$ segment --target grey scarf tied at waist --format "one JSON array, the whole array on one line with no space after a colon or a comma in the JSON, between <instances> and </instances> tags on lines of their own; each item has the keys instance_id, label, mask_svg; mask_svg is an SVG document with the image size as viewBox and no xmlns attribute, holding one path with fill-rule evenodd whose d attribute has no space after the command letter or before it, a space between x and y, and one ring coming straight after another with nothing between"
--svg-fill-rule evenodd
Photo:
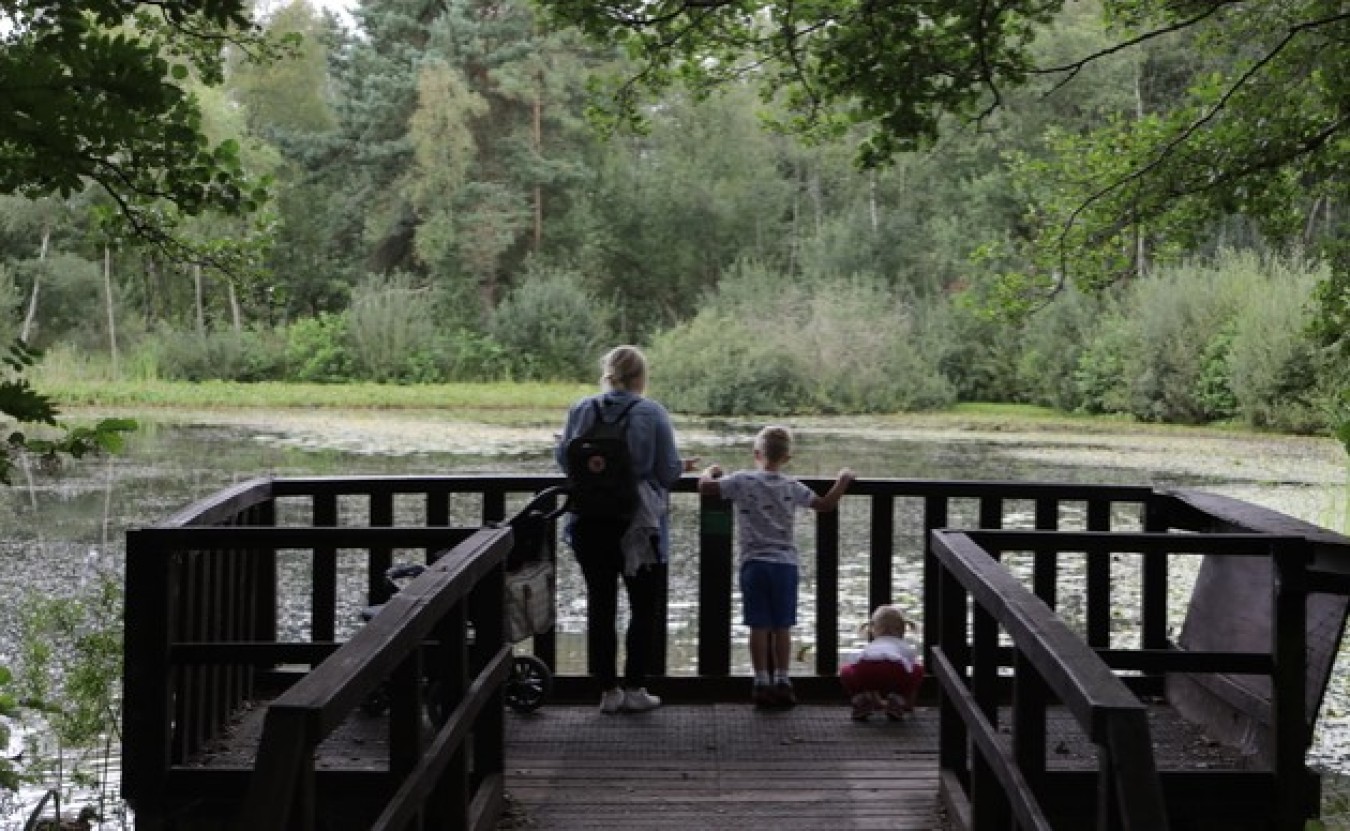
<instances>
[{"instance_id":1,"label":"grey scarf tied at waist","mask_svg":"<svg viewBox=\"0 0 1350 831\"><path fill-rule=\"evenodd\" d=\"M620 546L624 556L624 575L635 576L642 567L659 564L659 549L661 520L665 517L668 511L667 494L648 480L639 483L639 506L629 526L621 538Z\"/></svg>"}]
</instances>

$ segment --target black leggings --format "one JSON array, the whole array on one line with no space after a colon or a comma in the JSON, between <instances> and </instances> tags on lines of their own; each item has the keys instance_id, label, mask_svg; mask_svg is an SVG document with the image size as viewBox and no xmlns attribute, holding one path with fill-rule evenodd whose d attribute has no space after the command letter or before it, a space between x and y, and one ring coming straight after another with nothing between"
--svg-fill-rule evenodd
<instances>
[{"instance_id":1,"label":"black leggings","mask_svg":"<svg viewBox=\"0 0 1350 831\"><path fill-rule=\"evenodd\" d=\"M587 639L588 671L608 690L618 685L617 652L618 583L621 578L626 590L630 611L630 619L625 640L626 654L623 685L630 688L644 686L646 677L656 668L651 665L658 646L656 639L660 633L661 595L664 586L666 565L662 564L645 566L631 577L624 575L624 557L620 544L623 528L612 524L589 522L580 518L573 529L573 547L587 588Z\"/></svg>"}]
</instances>

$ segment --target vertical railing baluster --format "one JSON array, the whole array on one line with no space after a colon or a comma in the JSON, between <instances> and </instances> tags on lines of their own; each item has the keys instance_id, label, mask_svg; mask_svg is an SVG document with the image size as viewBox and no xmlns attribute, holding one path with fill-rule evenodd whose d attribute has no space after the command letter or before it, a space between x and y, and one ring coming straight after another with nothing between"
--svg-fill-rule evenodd
<instances>
[{"instance_id":1,"label":"vertical railing baluster","mask_svg":"<svg viewBox=\"0 0 1350 831\"><path fill-rule=\"evenodd\" d=\"M1168 558L1164 553L1155 556L1143 555L1141 569L1142 597L1141 601L1142 633L1142 648L1148 650L1166 649L1167 645ZM1144 505L1144 532L1164 533L1168 528L1154 496Z\"/></svg>"},{"instance_id":2,"label":"vertical railing baluster","mask_svg":"<svg viewBox=\"0 0 1350 831\"><path fill-rule=\"evenodd\" d=\"M893 601L892 590L894 562L894 496L890 494L875 494L870 497L869 569L868 600L868 611Z\"/></svg>"},{"instance_id":3,"label":"vertical railing baluster","mask_svg":"<svg viewBox=\"0 0 1350 831\"><path fill-rule=\"evenodd\" d=\"M732 617L731 606L734 554L732 547L733 514L727 501L702 496L699 501L698 654L698 672L700 676L723 677L730 674Z\"/></svg>"},{"instance_id":4,"label":"vertical railing baluster","mask_svg":"<svg viewBox=\"0 0 1350 831\"><path fill-rule=\"evenodd\" d=\"M369 605L385 603L391 595L391 589L386 585L385 574L393 566L392 548L385 546L378 546L370 548L368 556L367 591ZM386 490L369 495L369 522L371 527L389 527L393 525L394 516L393 503L393 494Z\"/></svg>"},{"instance_id":5,"label":"vertical railing baluster","mask_svg":"<svg viewBox=\"0 0 1350 831\"><path fill-rule=\"evenodd\" d=\"M1111 607L1110 602L1111 578L1111 557L1109 551L1086 552L1086 631L1087 643L1094 648L1109 648ZM1086 530L1092 532L1105 532L1111 529L1111 503L1101 499L1090 499L1087 504L1087 521Z\"/></svg>"},{"instance_id":6,"label":"vertical railing baluster","mask_svg":"<svg viewBox=\"0 0 1350 831\"><path fill-rule=\"evenodd\" d=\"M335 639L336 624L337 570L337 551L335 547L327 546L315 548L312 555L313 565L313 582L311 590L311 639L315 641L331 641ZM312 522L315 527L337 527L339 523L338 502L336 493L315 494L312 501Z\"/></svg>"},{"instance_id":7,"label":"vertical railing baluster","mask_svg":"<svg viewBox=\"0 0 1350 831\"><path fill-rule=\"evenodd\" d=\"M957 676L964 681L968 677L969 657L968 632L967 628L969 611L966 591L957 578L941 566L934 555L936 586L933 596L935 609L932 618L935 632L928 642L929 648L941 645L943 655L950 663ZM939 686L939 762L941 770L952 773L968 790L969 786L968 753L968 732L958 709ZM931 551L933 536L930 532L928 546Z\"/></svg>"},{"instance_id":8,"label":"vertical railing baluster","mask_svg":"<svg viewBox=\"0 0 1350 831\"><path fill-rule=\"evenodd\" d=\"M973 605L971 664L972 693L991 729L997 730L999 722L998 706L999 700L999 628L996 620L977 600ZM990 763L983 752L975 749L971 762L971 803L973 826L977 829L997 829L1009 827L1010 815L1007 799Z\"/></svg>"},{"instance_id":9,"label":"vertical railing baluster","mask_svg":"<svg viewBox=\"0 0 1350 831\"><path fill-rule=\"evenodd\" d=\"M1272 570L1272 636L1274 673L1271 696L1274 754L1275 786L1274 828L1280 831L1297 831L1303 829L1311 793L1305 766L1305 757L1309 736L1306 695L1307 679L1307 612L1309 548L1303 541L1272 544L1270 555Z\"/></svg>"},{"instance_id":10,"label":"vertical railing baluster","mask_svg":"<svg viewBox=\"0 0 1350 831\"><path fill-rule=\"evenodd\" d=\"M1055 609L1057 604L1058 558L1057 551L1039 550L1034 553L1033 578L1033 592L1045 602L1051 609ZM1054 497L1041 497L1035 501L1035 529L1049 531L1059 528L1059 506L1058 499Z\"/></svg>"},{"instance_id":11,"label":"vertical railing baluster","mask_svg":"<svg viewBox=\"0 0 1350 831\"><path fill-rule=\"evenodd\" d=\"M1046 776L1046 716L1049 690L1037 669L1021 650L1013 649L1013 682L1011 722L1012 728L1012 754L1019 769L1038 801L1044 796L1044 784Z\"/></svg>"},{"instance_id":12,"label":"vertical railing baluster","mask_svg":"<svg viewBox=\"0 0 1350 831\"><path fill-rule=\"evenodd\" d=\"M816 514L817 549L816 572L816 673L822 676L832 676L838 673L839 638L839 510Z\"/></svg>"},{"instance_id":13,"label":"vertical railing baluster","mask_svg":"<svg viewBox=\"0 0 1350 831\"><path fill-rule=\"evenodd\" d=\"M926 662L931 658L930 649L939 642L940 598L939 564L932 549L933 531L947 526L949 505L947 497L931 495L924 497L923 541L923 618L921 622L923 627L923 642Z\"/></svg>"}]
</instances>

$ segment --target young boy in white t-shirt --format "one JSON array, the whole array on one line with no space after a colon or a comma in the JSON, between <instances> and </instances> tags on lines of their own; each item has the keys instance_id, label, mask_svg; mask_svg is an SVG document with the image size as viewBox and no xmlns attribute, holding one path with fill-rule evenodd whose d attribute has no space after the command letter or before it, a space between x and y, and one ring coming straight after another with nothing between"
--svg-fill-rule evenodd
<instances>
[{"instance_id":1,"label":"young boy in white t-shirt","mask_svg":"<svg viewBox=\"0 0 1350 831\"><path fill-rule=\"evenodd\" d=\"M709 466L699 480L699 493L733 502L739 545L739 579L743 602L744 624L750 628L749 647L755 676L752 699L757 707L792 706L797 704L788 673L791 654L790 628L796 624L797 591L799 579L798 554L794 538L794 517L797 510L833 511L854 477L850 469L841 470L835 483L824 496L818 496L809 487L781 471L790 459L791 435L785 427L768 426L757 435L754 446L755 469L734 472L725 476L718 465Z\"/></svg>"}]
</instances>

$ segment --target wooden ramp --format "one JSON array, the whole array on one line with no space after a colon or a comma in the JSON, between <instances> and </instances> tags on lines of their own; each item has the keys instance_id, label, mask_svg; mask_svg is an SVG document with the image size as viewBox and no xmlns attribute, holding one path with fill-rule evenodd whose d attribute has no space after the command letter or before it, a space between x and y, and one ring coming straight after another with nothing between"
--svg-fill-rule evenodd
<instances>
[{"instance_id":1,"label":"wooden ramp","mask_svg":"<svg viewBox=\"0 0 1350 831\"><path fill-rule=\"evenodd\" d=\"M594 706L547 706L530 715L507 714L506 789L512 805L503 827L552 831L575 829L680 829L684 831L722 831L729 828L800 829L804 831L863 829L930 831L943 827L938 815L937 711L924 708L897 724L876 716L864 723L851 721L847 706L799 706L791 711L759 712L748 704L669 705L645 714L604 715Z\"/></svg>"}]
</instances>

